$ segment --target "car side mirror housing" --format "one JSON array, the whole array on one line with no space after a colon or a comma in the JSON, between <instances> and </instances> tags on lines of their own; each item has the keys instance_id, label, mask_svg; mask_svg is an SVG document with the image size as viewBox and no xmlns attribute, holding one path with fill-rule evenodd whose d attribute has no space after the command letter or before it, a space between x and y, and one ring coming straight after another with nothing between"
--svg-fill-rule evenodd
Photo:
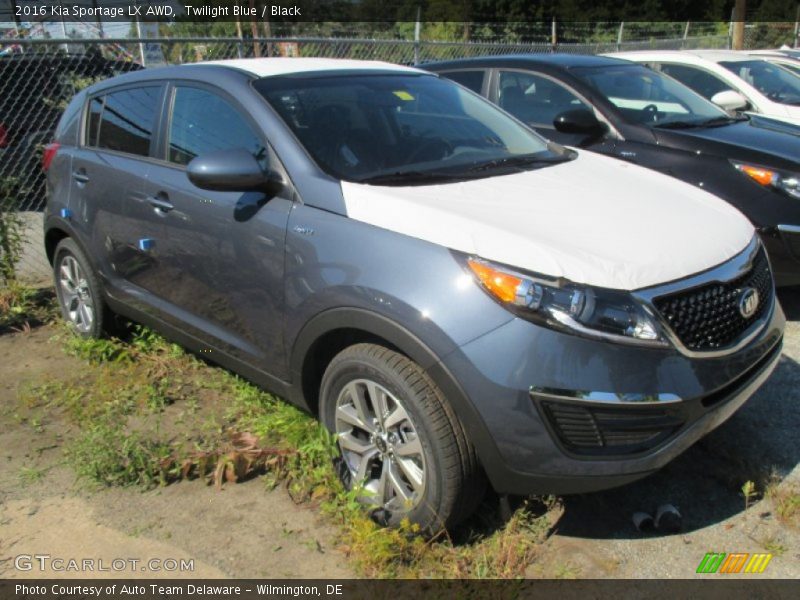
<instances>
[{"instance_id":1,"label":"car side mirror housing","mask_svg":"<svg viewBox=\"0 0 800 600\"><path fill-rule=\"evenodd\" d=\"M213 152L199 156L190 161L187 167L187 176L192 183L199 188L212 191L226 191L237 192L260 191L274 195L284 187L285 183L280 174L271 170L265 171L252 154L246 150L241 148Z\"/></svg>"},{"instance_id":2,"label":"car side mirror housing","mask_svg":"<svg viewBox=\"0 0 800 600\"><path fill-rule=\"evenodd\" d=\"M711 97L711 102L728 111L736 111L743 110L747 107L748 103L747 99L741 94L732 90L726 90L717 93Z\"/></svg>"},{"instance_id":3,"label":"car side mirror housing","mask_svg":"<svg viewBox=\"0 0 800 600\"><path fill-rule=\"evenodd\" d=\"M557 115L553 122L555 129L561 133L576 134L581 134L593 136L599 136L605 133L607 129L605 125L599 121L592 111L584 108L578 108L565 111Z\"/></svg>"}]
</instances>

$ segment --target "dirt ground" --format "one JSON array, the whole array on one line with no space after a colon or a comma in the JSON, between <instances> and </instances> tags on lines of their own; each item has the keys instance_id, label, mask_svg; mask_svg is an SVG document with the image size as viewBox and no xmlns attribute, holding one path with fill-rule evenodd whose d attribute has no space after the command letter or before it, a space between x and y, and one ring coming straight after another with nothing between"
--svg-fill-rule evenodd
<instances>
[{"instance_id":1,"label":"dirt ground","mask_svg":"<svg viewBox=\"0 0 800 600\"><path fill-rule=\"evenodd\" d=\"M14 415L18 389L43 377L66 381L86 366L81 360L64 355L60 345L51 341L55 328L45 326L26 333L0 335L0 577L43 576L38 570L17 571L14 556L42 554L65 559L101 558L107 567L115 559L138 558L136 571L96 572L95 576L198 577L279 577L334 578L355 576L345 555L337 548L335 528L322 521L313 508L295 505L281 488L269 492L258 478L219 491L200 482L184 482L145 492L130 487L88 492L64 463L62 441L70 426L56 421L35 434ZM789 317L783 358L774 375L733 418L656 475L617 490L564 498L565 511L539 560L528 569L528 576L691 578L706 552L771 552L774 556L762 577L800 578L800 532L782 520L772 499L758 496L746 510L740 487L749 479L764 481L770 474L782 490L800 486L800 447L797 436L800 413L800 290L781 296ZM631 514L641 510L651 512L667 501L678 507L683 516L683 532L672 535L638 533L631 523ZM150 559L194 560L194 572L142 570L142 564ZM60 577L92 575L50 570L44 576ZM26 476L31 468L44 476Z\"/></svg>"},{"instance_id":2,"label":"dirt ground","mask_svg":"<svg viewBox=\"0 0 800 600\"><path fill-rule=\"evenodd\" d=\"M170 571L140 573L149 577L243 577L330 578L353 577L345 559L333 546L333 530L320 521L313 511L296 505L282 489L268 491L257 480L225 487L221 492L196 480L143 492L128 487L88 492L75 479L73 472L65 465L60 441L67 432L59 422L48 423L41 433L32 435L30 426L18 423L12 410L0 410L0 577L79 576L72 573L51 571L43 575L36 570L21 572L15 569L13 557L21 555L48 554L53 557L102 559L106 567L115 559L194 559L194 571L181 573ZM50 378L68 378L85 366L82 361L65 355L59 344L50 341L56 330L45 326L28 334L0 335L0 408L14 407L17 390L27 382L39 380L45 372ZM46 472L39 481L25 481L25 468ZM93 573L98 577L134 575L128 571Z\"/></svg>"}]
</instances>

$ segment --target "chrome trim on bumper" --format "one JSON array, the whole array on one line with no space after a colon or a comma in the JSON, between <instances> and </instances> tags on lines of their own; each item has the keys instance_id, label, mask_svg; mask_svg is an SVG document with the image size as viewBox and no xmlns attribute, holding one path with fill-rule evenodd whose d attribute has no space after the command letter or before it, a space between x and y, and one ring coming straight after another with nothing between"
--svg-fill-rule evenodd
<instances>
[{"instance_id":1,"label":"chrome trim on bumper","mask_svg":"<svg viewBox=\"0 0 800 600\"><path fill-rule=\"evenodd\" d=\"M557 400L577 400L604 405L614 404L619 405L662 405L683 401L679 396L669 393L646 394L636 393L619 393L595 391L577 390L532 386L529 391L534 395Z\"/></svg>"},{"instance_id":2,"label":"chrome trim on bumper","mask_svg":"<svg viewBox=\"0 0 800 600\"><path fill-rule=\"evenodd\" d=\"M761 318L752 324L742 335L736 345L720 350L706 350L694 351L686 347L673 331L669 324L655 307L654 298L672 294L715 282L725 283L744 275L749 271L757 254L762 246L759 238L756 234L746 248L735 257L716 267L685 279L631 292L643 305L652 318L658 322L663 333L681 354L694 358L710 358L730 355L742 349L761 333L772 318L776 304L776 298L773 275L773 284L770 305Z\"/></svg>"}]
</instances>

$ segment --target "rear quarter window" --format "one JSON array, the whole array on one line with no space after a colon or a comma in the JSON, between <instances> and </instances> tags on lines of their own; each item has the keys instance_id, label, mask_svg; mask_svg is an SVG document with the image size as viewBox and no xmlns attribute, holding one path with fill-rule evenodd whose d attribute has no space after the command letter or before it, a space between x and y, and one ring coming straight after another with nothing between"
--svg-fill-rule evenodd
<instances>
[{"instance_id":1,"label":"rear quarter window","mask_svg":"<svg viewBox=\"0 0 800 600\"><path fill-rule=\"evenodd\" d=\"M482 90L484 78L484 70L462 70L460 71L442 72L441 76L451 80L475 92L480 94Z\"/></svg>"}]
</instances>

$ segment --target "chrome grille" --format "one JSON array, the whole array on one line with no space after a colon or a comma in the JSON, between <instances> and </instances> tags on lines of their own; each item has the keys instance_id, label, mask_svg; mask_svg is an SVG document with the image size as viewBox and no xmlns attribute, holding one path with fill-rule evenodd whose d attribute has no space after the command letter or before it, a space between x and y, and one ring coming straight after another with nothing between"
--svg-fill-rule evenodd
<instances>
[{"instance_id":1,"label":"chrome grille","mask_svg":"<svg viewBox=\"0 0 800 600\"><path fill-rule=\"evenodd\" d=\"M755 323L761 319L773 301L773 282L765 249L760 245L749 270L735 279L725 282L712 281L700 286L655 298L653 304L676 336L687 349L694 351L707 351L722 350L732 345ZM743 291L751 287L758 292L759 302L755 312L749 317L743 317L739 307Z\"/></svg>"}]
</instances>

